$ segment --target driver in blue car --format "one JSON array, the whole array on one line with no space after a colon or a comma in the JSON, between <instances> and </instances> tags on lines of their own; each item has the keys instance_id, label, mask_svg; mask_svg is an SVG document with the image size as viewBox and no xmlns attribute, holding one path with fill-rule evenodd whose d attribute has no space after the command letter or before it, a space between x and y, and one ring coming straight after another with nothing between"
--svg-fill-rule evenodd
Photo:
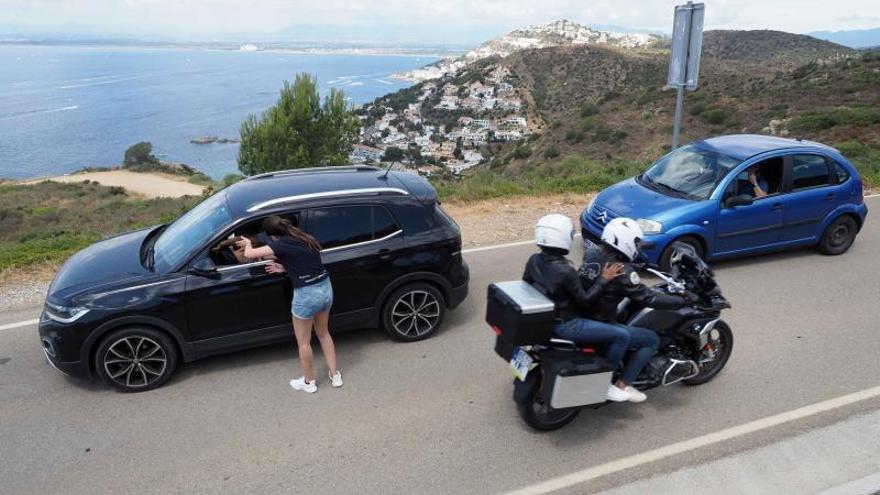
<instances>
[{"instance_id":1,"label":"driver in blue car","mask_svg":"<svg viewBox=\"0 0 880 495\"><path fill-rule=\"evenodd\" d=\"M659 344L659 339L656 333L650 330L616 323L621 304L627 298L641 307L664 309L675 309L693 304L700 299L693 294L673 295L644 285L632 264L639 256L644 233L634 220L620 217L609 221L602 231L601 244L589 243L585 249L583 263L579 271L581 280L587 291L599 282L605 289L595 300L583 316L603 322L615 327L629 336L629 349L636 349L620 376L617 386L622 386L633 402L640 402L646 399L646 395L632 386L637 376L655 353ZM601 283L600 270L609 263L622 263L624 273L609 283Z\"/></svg>"},{"instance_id":2,"label":"driver in blue car","mask_svg":"<svg viewBox=\"0 0 880 495\"><path fill-rule=\"evenodd\" d=\"M750 195L754 198L761 198L768 195L769 186L768 182L759 171L759 165L756 165L749 168L747 172L747 183L742 185L737 194L746 194Z\"/></svg>"},{"instance_id":3,"label":"driver in blue car","mask_svg":"<svg viewBox=\"0 0 880 495\"><path fill-rule=\"evenodd\" d=\"M618 262L608 262L597 273L596 282L586 289L581 284L577 271L565 255L569 253L574 233L572 219L560 214L551 214L540 218L535 227L535 240L542 252L531 255L522 278L554 302L555 322L553 331L556 336L582 345L591 344L608 345L606 356L615 371L629 346L629 334L617 326L580 317L577 314L593 305L608 284L622 273L623 264ZM607 399L615 402L632 401L633 397L619 384L609 384Z\"/></svg>"}]
</instances>

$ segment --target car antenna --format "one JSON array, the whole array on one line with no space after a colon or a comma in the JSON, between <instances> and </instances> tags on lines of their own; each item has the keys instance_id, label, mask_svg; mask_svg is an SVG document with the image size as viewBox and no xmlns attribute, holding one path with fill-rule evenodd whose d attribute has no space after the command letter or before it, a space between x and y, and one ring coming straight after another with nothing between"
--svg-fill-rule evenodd
<instances>
[{"instance_id":1,"label":"car antenna","mask_svg":"<svg viewBox=\"0 0 880 495\"><path fill-rule=\"evenodd\" d=\"M387 180L388 175L396 163L397 162L391 162L388 167L387 167L385 172L382 177L383 180Z\"/></svg>"}]
</instances>

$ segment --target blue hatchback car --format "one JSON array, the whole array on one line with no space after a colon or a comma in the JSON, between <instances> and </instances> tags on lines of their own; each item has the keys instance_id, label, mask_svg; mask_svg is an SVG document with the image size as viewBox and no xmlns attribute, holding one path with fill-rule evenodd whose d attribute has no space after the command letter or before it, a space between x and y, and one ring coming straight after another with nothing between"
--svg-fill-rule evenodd
<instances>
[{"instance_id":1,"label":"blue hatchback car","mask_svg":"<svg viewBox=\"0 0 880 495\"><path fill-rule=\"evenodd\" d=\"M817 245L824 254L841 254L850 248L867 215L862 183L853 165L836 150L820 143L760 135L728 135L693 142L662 157L641 175L623 181L600 192L580 216L584 239L595 239L600 236L605 223L616 217L623 216L635 219L646 234L643 250L649 261L668 269L672 243L678 241L690 244L703 258L713 260L804 246Z\"/></svg>"}]
</instances>

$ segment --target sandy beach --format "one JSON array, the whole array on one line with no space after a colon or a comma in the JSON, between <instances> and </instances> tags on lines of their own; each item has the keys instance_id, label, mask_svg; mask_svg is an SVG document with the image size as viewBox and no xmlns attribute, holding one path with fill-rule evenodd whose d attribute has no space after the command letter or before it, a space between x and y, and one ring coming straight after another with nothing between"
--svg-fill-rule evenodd
<instances>
[{"instance_id":1,"label":"sandy beach","mask_svg":"<svg viewBox=\"0 0 880 495\"><path fill-rule=\"evenodd\" d=\"M134 172L123 170L109 170L111 171L85 172L26 181L23 184L30 184L48 180L56 182L69 183L82 182L87 180L99 183L102 185L122 187L132 193L149 198L170 197L179 197L188 195L197 196L202 194L204 187L187 182L185 178L168 174Z\"/></svg>"}]
</instances>

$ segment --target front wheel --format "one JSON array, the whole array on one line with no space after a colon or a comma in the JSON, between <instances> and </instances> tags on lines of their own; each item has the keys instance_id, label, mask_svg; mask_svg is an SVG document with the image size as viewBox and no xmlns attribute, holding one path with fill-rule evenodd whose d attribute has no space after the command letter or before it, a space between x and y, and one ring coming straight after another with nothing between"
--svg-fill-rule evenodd
<instances>
[{"instance_id":1,"label":"front wheel","mask_svg":"<svg viewBox=\"0 0 880 495\"><path fill-rule=\"evenodd\" d=\"M704 254L702 244L697 238L690 236L683 236L673 241L665 248L660 257L659 265L662 271L668 273L671 271L671 259L675 250L676 244L681 243L685 244L691 247L697 256L703 259Z\"/></svg>"},{"instance_id":2,"label":"front wheel","mask_svg":"<svg viewBox=\"0 0 880 495\"><path fill-rule=\"evenodd\" d=\"M728 325L723 320L719 320L709 333L707 346L711 346L712 356L710 360L707 355L709 350L705 349L701 349L700 364L700 373L694 377L682 381L688 385L700 385L711 381L724 367L729 359L732 352L733 344L733 336L732 331Z\"/></svg>"},{"instance_id":3,"label":"front wheel","mask_svg":"<svg viewBox=\"0 0 880 495\"><path fill-rule=\"evenodd\" d=\"M176 346L166 334L151 328L125 328L114 332L101 341L95 354L95 367L98 374L104 382L120 391L127 392L137 392L151 390L166 383L176 368L178 360Z\"/></svg>"},{"instance_id":4,"label":"front wheel","mask_svg":"<svg viewBox=\"0 0 880 495\"><path fill-rule=\"evenodd\" d=\"M534 385L523 403L517 403L517 408L520 415L525 422L531 427L540 431L551 431L559 429L565 426L575 419L581 410L576 408L560 409L553 409L549 404L549 398L544 398L542 392L542 386L543 374L540 380L536 380ZM541 373L540 368L535 368L531 373Z\"/></svg>"}]
</instances>

